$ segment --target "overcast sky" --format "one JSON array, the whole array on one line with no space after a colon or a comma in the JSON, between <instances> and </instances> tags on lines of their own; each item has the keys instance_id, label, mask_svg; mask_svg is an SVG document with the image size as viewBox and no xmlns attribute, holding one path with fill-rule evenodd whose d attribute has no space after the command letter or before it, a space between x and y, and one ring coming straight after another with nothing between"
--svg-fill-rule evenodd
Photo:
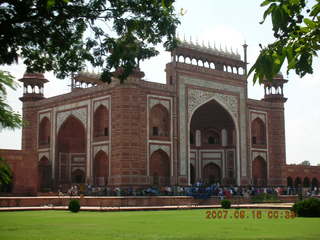
<instances>
[{"instance_id":1,"label":"overcast sky","mask_svg":"<svg viewBox=\"0 0 320 240\"><path fill-rule=\"evenodd\" d=\"M248 45L248 57L249 67L253 64L259 52L259 43L265 45L273 41L271 25L269 21L262 25L258 24L262 19L264 9L258 6L260 1L251 1L227 0L223 1L213 0L178 0L176 4L177 11L183 8L186 14L181 17L181 24L178 29L179 36L183 39L184 35L188 41L191 37L193 42L197 41L201 44L210 41L212 46L214 42L219 46L237 49L243 57L243 51L241 46L245 40ZM319 138L320 134L320 116L319 99L320 82L319 59L314 65L314 74L305 76L302 80L292 72L287 75L284 68L282 71L289 80L284 89L284 93L288 100L285 107L286 141L287 163L299 163L305 160L309 161L314 165L320 163L319 155L316 151L320 142ZM165 64L170 61L170 54L160 49L161 53L159 56L144 62L141 65L142 70L146 73L146 79L150 81L160 82L165 83L165 74L164 72ZM52 73L46 73L45 75L50 82L44 86L45 97L49 97L69 92L70 80L61 80L55 79ZM3 129L0 133L0 149L21 149L21 130L10 131ZM15 91L9 91L7 102L12 106L15 111L21 112L22 105L18 98L22 96L22 87ZM263 87L258 85L253 86L252 82L250 77L248 85L249 87L249 98L260 99L263 97ZM0 67L3 70L7 70L18 79L22 77L26 67L21 64L20 65L4 66Z\"/></svg>"}]
</instances>

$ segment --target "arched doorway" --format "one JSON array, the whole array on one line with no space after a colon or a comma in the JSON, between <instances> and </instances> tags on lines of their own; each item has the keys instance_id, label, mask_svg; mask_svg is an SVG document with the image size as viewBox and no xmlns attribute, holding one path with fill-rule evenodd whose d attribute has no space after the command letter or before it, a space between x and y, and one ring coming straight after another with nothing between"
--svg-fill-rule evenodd
<instances>
[{"instance_id":1,"label":"arched doorway","mask_svg":"<svg viewBox=\"0 0 320 240\"><path fill-rule=\"evenodd\" d=\"M293 181L292 177L288 176L290 177L287 177L287 185L288 187L292 187L293 185Z\"/></svg>"},{"instance_id":2,"label":"arched doorway","mask_svg":"<svg viewBox=\"0 0 320 240\"><path fill-rule=\"evenodd\" d=\"M217 164L213 163L208 163L210 164L205 165L203 169L203 178L204 182L208 184L221 183L221 172L220 168Z\"/></svg>"},{"instance_id":3,"label":"arched doorway","mask_svg":"<svg viewBox=\"0 0 320 240\"><path fill-rule=\"evenodd\" d=\"M38 164L38 172L39 186L39 190L42 191L46 191L50 190L52 183L52 170L51 165L47 157L43 156L40 160Z\"/></svg>"},{"instance_id":4,"label":"arched doorway","mask_svg":"<svg viewBox=\"0 0 320 240\"><path fill-rule=\"evenodd\" d=\"M166 152L162 150L158 150L154 152L153 152L150 159L150 173L152 184L155 185L166 186L170 184L170 162L169 157Z\"/></svg>"},{"instance_id":5,"label":"arched doorway","mask_svg":"<svg viewBox=\"0 0 320 240\"><path fill-rule=\"evenodd\" d=\"M267 184L267 165L265 160L260 156L259 156L255 158L252 164L252 172L253 184L256 186L266 186Z\"/></svg>"},{"instance_id":6,"label":"arched doorway","mask_svg":"<svg viewBox=\"0 0 320 240\"><path fill-rule=\"evenodd\" d=\"M303 187L309 187L310 185L310 181L308 177L305 177L303 181Z\"/></svg>"},{"instance_id":7,"label":"arched doorway","mask_svg":"<svg viewBox=\"0 0 320 240\"><path fill-rule=\"evenodd\" d=\"M296 177L294 185L296 186L294 187L301 187L302 183L301 178L300 177Z\"/></svg>"},{"instance_id":8,"label":"arched doorway","mask_svg":"<svg viewBox=\"0 0 320 240\"><path fill-rule=\"evenodd\" d=\"M94 179L94 184L97 186L104 186L107 184L109 173L109 166L107 154L103 151L99 151L96 155L94 161L93 171Z\"/></svg>"},{"instance_id":9,"label":"arched doorway","mask_svg":"<svg viewBox=\"0 0 320 240\"><path fill-rule=\"evenodd\" d=\"M190 183L193 185L195 182L195 169L191 163L190 165Z\"/></svg>"},{"instance_id":10,"label":"arched doorway","mask_svg":"<svg viewBox=\"0 0 320 240\"><path fill-rule=\"evenodd\" d=\"M318 188L319 187L319 183L317 179L318 178L313 178L311 183L312 187L313 188L317 187Z\"/></svg>"},{"instance_id":11,"label":"arched doorway","mask_svg":"<svg viewBox=\"0 0 320 240\"><path fill-rule=\"evenodd\" d=\"M197 156L194 166L196 175L195 178L203 181L212 182L214 181L222 183L222 179L237 179L237 183L239 184L239 180L237 170L237 147L236 149L237 141L236 126L232 116L222 105L215 100L212 99L197 108L192 115L190 122L189 134L188 138L192 139L191 145L189 141L189 163L190 161L191 152ZM213 162L217 163L219 174L215 173L215 179L209 179L209 176L204 175L206 171L213 167L207 166L207 170L204 170L205 167L200 167L203 169L196 169L200 166L204 166L209 162ZM189 167L189 181L191 184L191 167Z\"/></svg>"},{"instance_id":12,"label":"arched doorway","mask_svg":"<svg viewBox=\"0 0 320 240\"><path fill-rule=\"evenodd\" d=\"M72 183L77 184L81 184L85 183L85 173L83 169L76 169L74 170L73 170L71 175Z\"/></svg>"},{"instance_id":13,"label":"arched doorway","mask_svg":"<svg viewBox=\"0 0 320 240\"><path fill-rule=\"evenodd\" d=\"M85 179L86 165L86 139L85 128L81 121L72 115L71 114L64 122L61 126L58 133L57 140L57 155L56 162L55 166L56 172L55 176L59 184L69 184L72 182L84 182L81 176L80 180L80 174ZM75 170L79 170L81 169L82 173Z\"/></svg>"}]
</instances>

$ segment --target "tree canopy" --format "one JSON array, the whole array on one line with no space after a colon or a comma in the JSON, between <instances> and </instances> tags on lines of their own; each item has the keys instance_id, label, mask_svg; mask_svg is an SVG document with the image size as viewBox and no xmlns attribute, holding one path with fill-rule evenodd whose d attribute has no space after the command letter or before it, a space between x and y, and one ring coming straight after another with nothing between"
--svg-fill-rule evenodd
<instances>
[{"instance_id":1,"label":"tree canopy","mask_svg":"<svg viewBox=\"0 0 320 240\"><path fill-rule=\"evenodd\" d=\"M0 157L0 192L3 191L6 185L10 184L10 183L12 179L12 171L10 167L4 159Z\"/></svg>"},{"instance_id":2,"label":"tree canopy","mask_svg":"<svg viewBox=\"0 0 320 240\"><path fill-rule=\"evenodd\" d=\"M120 76L122 80L128 76L132 69L138 66L140 60L149 58L158 54L154 46L161 42L168 51L176 46L175 32L179 21L173 6L174 0L48 0L2 0L0 4L0 64L11 64L18 61L20 56L26 65L29 72L38 72L53 71L58 78L64 78L74 72L82 70L86 63L102 69L101 80L111 82L111 71L120 68L124 70Z\"/></svg>"},{"instance_id":3,"label":"tree canopy","mask_svg":"<svg viewBox=\"0 0 320 240\"><path fill-rule=\"evenodd\" d=\"M272 43L265 47L260 46L262 49L255 63L250 70L249 74L254 73L253 79L255 83L257 80L261 83L266 79L270 81L280 70L286 60L288 64L287 67L287 73L292 69L301 77L307 74L313 74L313 69L312 65L315 57L317 57L317 53L320 49L320 0L314 0L313 6L309 6L307 0L264 0L261 4L262 7L267 7L266 11L264 12L262 24L269 16L272 22L274 35L276 40Z\"/></svg>"}]
</instances>

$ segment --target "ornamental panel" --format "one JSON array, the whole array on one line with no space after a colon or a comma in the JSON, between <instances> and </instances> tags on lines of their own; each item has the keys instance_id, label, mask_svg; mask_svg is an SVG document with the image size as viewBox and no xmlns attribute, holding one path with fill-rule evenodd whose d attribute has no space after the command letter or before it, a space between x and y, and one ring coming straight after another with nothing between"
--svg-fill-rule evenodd
<instances>
[{"instance_id":1,"label":"ornamental panel","mask_svg":"<svg viewBox=\"0 0 320 240\"><path fill-rule=\"evenodd\" d=\"M153 153L154 152L161 149L162 150L167 153L167 154L170 158L170 146L166 145L159 145L154 144L150 145L150 157Z\"/></svg>"},{"instance_id":2,"label":"ornamental panel","mask_svg":"<svg viewBox=\"0 0 320 240\"><path fill-rule=\"evenodd\" d=\"M87 112L86 108L82 108L78 109L72 110L61 112L60 111L57 115L57 126L56 131L58 132L60 128L63 123L68 117L72 115L78 119L82 122L85 128L87 128Z\"/></svg>"}]
</instances>

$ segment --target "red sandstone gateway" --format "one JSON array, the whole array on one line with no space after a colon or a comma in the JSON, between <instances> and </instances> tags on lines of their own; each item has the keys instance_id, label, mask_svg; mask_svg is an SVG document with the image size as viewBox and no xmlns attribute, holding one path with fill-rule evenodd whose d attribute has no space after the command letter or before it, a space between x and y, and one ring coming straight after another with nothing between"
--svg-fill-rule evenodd
<instances>
[{"instance_id":1,"label":"red sandstone gateway","mask_svg":"<svg viewBox=\"0 0 320 240\"><path fill-rule=\"evenodd\" d=\"M295 167L286 165L285 152L284 108L286 99L283 94L283 85L287 82L280 73L272 83L265 84L265 96L261 101L247 98L246 60L241 60L240 55L183 41L171 54L173 60L166 65L166 84L148 82L143 80L144 74L137 69L122 85L115 76L111 84L100 82L98 74L80 73L72 79L72 92L51 98L43 98L43 86L47 81L42 74L34 74L26 73L20 81L24 83L23 106L23 119L27 122L22 131L22 151L1 150L0 154L8 160L14 171L14 179L13 192L18 193L34 192L84 183L96 186L121 187L137 187L178 185L185 186L200 180L207 183L217 182L228 185L287 185L287 177L289 184L301 184L305 181L314 186L318 186L319 167Z\"/></svg>"}]
</instances>

